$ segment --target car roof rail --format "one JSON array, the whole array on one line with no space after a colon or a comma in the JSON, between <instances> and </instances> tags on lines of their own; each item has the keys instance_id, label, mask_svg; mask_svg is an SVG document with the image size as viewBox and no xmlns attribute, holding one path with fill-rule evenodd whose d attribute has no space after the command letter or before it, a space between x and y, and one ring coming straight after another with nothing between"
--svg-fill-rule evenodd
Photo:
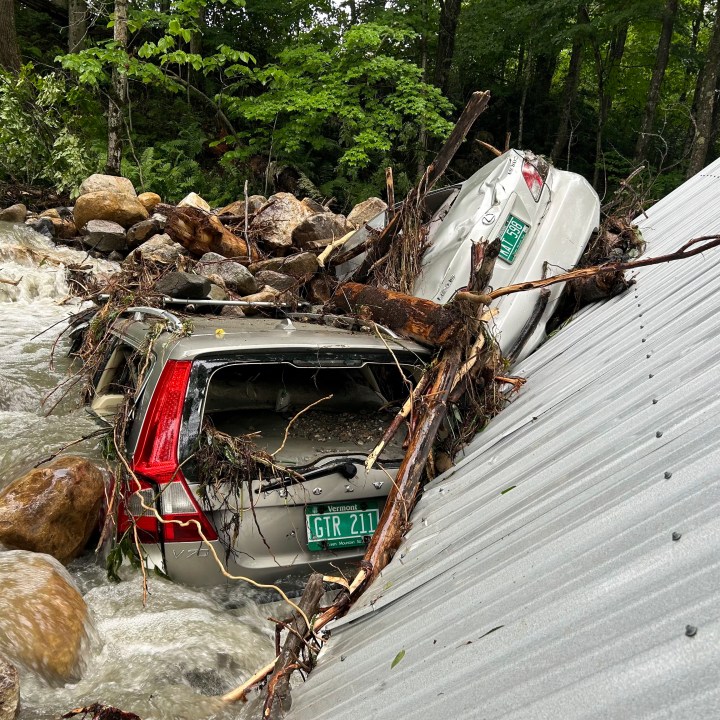
<instances>
[{"instance_id":1,"label":"car roof rail","mask_svg":"<svg viewBox=\"0 0 720 720\"><path fill-rule=\"evenodd\" d=\"M291 303L280 303L269 301L226 300L202 299L186 299L174 298L165 296L161 299L165 305L196 306L225 306L248 307L281 308L290 307ZM304 301L300 301L294 305L301 306L309 306L310 304Z\"/></svg>"},{"instance_id":2,"label":"car roof rail","mask_svg":"<svg viewBox=\"0 0 720 720\"><path fill-rule=\"evenodd\" d=\"M172 332L181 332L183 329L183 325L180 319L175 315L169 311L158 308L143 306L134 306L126 309L120 314L134 314L138 316L136 319L141 320L143 315L147 315L159 318L165 320L168 324Z\"/></svg>"}]
</instances>

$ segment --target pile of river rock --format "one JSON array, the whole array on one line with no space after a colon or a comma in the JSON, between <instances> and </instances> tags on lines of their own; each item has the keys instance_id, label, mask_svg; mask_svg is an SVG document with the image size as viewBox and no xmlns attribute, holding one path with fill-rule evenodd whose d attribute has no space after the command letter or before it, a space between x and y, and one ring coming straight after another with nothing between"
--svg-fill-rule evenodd
<instances>
[{"instance_id":1,"label":"pile of river rock","mask_svg":"<svg viewBox=\"0 0 720 720\"><path fill-rule=\"evenodd\" d=\"M328 245L359 228L388 206L380 198L371 198L355 206L347 216L330 211L326 206L310 198L298 199L290 193L277 193L268 198L258 195L242 198L224 207L214 209L196 193L191 193L175 206L164 204L159 195L148 191L138 194L128 178L95 174L83 181L74 206L49 209L37 215L30 213L20 204L0 211L0 221L22 222L56 242L68 244L129 266L139 261L148 261L171 270L160 278L156 290L162 295L185 299L242 300L253 303L297 300L299 287L311 302L320 304L327 300L329 290L326 277L319 275L318 257ZM193 208L227 230L223 243L209 244L198 238L180 237L168 219L177 208ZM252 258L232 242L234 236L249 239L257 254Z\"/></svg>"}]
</instances>

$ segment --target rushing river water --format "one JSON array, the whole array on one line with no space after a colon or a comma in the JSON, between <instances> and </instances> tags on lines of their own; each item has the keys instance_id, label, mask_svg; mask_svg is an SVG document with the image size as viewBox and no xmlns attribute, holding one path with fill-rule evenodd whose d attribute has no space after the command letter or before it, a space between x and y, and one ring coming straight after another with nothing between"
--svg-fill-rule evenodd
<instances>
[{"instance_id":1,"label":"rushing river water","mask_svg":"<svg viewBox=\"0 0 720 720\"><path fill-rule=\"evenodd\" d=\"M43 679L21 668L21 720L54 718L74 707L95 702L110 704L138 714L145 720L249 717L259 711L255 703L229 707L217 698L246 679L273 656L272 627L266 617L287 612L259 604L277 599L240 584L206 590L191 589L152 577L147 605L143 607L140 573L123 568L124 581L116 585L107 581L101 559L90 553L70 564L69 570L85 599L97 630L98 641L80 682L51 688ZM111 270L110 264L90 259L83 253L57 246L25 227L0 223L0 280L19 281L18 285L0 282L0 489L62 446L98 429L71 392L47 418L42 406L53 387L68 378L68 363L62 341L56 349L54 366L50 365L51 351L66 317L78 307L62 303L69 297L64 264L93 262L98 271ZM101 460L96 439L73 447L68 451Z\"/></svg>"}]
</instances>

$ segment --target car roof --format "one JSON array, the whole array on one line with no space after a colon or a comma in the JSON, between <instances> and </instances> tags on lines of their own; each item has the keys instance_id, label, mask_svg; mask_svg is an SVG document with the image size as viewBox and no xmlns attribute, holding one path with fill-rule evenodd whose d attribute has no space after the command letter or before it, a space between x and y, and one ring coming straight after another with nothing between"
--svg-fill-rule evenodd
<instances>
[{"instance_id":1,"label":"car roof","mask_svg":"<svg viewBox=\"0 0 720 720\"><path fill-rule=\"evenodd\" d=\"M154 344L165 348L167 359L192 359L203 355L254 351L291 350L295 351L329 349L363 352L373 352L390 350L394 352L407 351L426 359L432 351L415 342L391 336L387 333L375 333L369 329L351 330L340 327L334 327L300 316L285 319L257 317L232 318L228 317L185 316L186 326L191 328L191 334L181 337L166 330L159 334ZM114 327L115 334L127 339L135 346L141 346L154 326L153 318L143 319L134 316L116 321Z\"/></svg>"}]
</instances>

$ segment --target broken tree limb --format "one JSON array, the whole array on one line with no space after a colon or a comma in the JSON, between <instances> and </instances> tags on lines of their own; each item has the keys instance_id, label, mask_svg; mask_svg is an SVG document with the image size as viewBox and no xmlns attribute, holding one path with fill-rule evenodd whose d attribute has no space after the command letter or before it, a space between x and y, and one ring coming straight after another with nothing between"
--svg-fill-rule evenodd
<instances>
[{"instance_id":1,"label":"broken tree limb","mask_svg":"<svg viewBox=\"0 0 720 720\"><path fill-rule=\"evenodd\" d=\"M409 445L390 492L376 530L365 554L363 562L366 573L365 584L370 584L386 566L396 551L408 526L409 515L417 496L427 460L432 448L438 428L446 416L448 398L461 362L462 355L461 348L457 345L447 349L435 371L432 385L421 399L416 421Z\"/></svg>"},{"instance_id":2,"label":"broken tree limb","mask_svg":"<svg viewBox=\"0 0 720 720\"><path fill-rule=\"evenodd\" d=\"M386 181L386 192L387 196L388 212L391 218L395 213L395 205L394 184L392 167L387 167L385 171Z\"/></svg>"},{"instance_id":3,"label":"broken tree limb","mask_svg":"<svg viewBox=\"0 0 720 720\"><path fill-rule=\"evenodd\" d=\"M340 238L332 241L318 256L317 260L320 267L324 267L327 259L334 249L342 246L355 234L356 230L352 230Z\"/></svg>"},{"instance_id":4,"label":"broken tree limb","mask_svg":"<svg viewBox=\"0 0 720 720\"><path fill-rule=\"evenodd\" d=\"M431 301L376 287L354 283L344 283L338 290L329 304L328 310L338 309L382 325L403 336L431 346L441 346L448 342L461 328L461 317L452 307L440 305Z\"/></svg>"},{"instance_id":5,"label":"broken tree limb","mask_svg":"<svg viewBox=\"0 0 720 720\"><path fill-rule=\"evenodd\" d=\"M403 422L411 413L418 399L424 391L431 377L431 373L428 369L422 376L417 384L403 405L401 409L396 415L386 429L381 439L367 457L365 464L366 471L369 472L386 446L399 430Z\"/></svg>"},{"instance_id":6,"label":"broken tree limb","mask_svg":"<svg viewBox=\"0 0 720 720\"><path fill-rule=\"evenodd\" d=\"M720 235L710 235L696 238L689 241L674 253L628 262L611 262L596 266L574 270L548 278L505 286L489 293L491 300L511 294L547 287L561 282L565 282L581 278L588 278L611 270L624 271L688 258L714 248L720 246ZM698 247L697 243L704 243Z\"/></svg>"},{"instance_id":7,"label":"broken tree limb","mask_svg":"<svg viewBox=\"0 0 720 720\"><path fill-rule=\"evenodd\" d=\"M298 669L298 659L307 635L311 629L307 625L303 616L297 614L289 625L288 633L282 650L276 661L273 674L268 683L268 689L263 710L263 717L272 720L280 720L289 708L290 702L290 677L294 669ZM324 591L323 576L315 572L308 581L299 604L306 617L311 617L316 614Z\"/></svg>"},{"instance_id":8,"label":"broken tree limb","mask_svg":"<svg viewBox=\"0 0 720 720\"><path fill-rule=\"evenodd\" d=\"M225 227L217 216L209 214L200 209L192 207L173 207L168 211L165 231L174 241L179 243L194 255L199 256L207 252L216 252L230 259L247 263L260 259L259 253L252 242L246 242L244 238L238 237Z\"/></svg>"}]
</instances>

